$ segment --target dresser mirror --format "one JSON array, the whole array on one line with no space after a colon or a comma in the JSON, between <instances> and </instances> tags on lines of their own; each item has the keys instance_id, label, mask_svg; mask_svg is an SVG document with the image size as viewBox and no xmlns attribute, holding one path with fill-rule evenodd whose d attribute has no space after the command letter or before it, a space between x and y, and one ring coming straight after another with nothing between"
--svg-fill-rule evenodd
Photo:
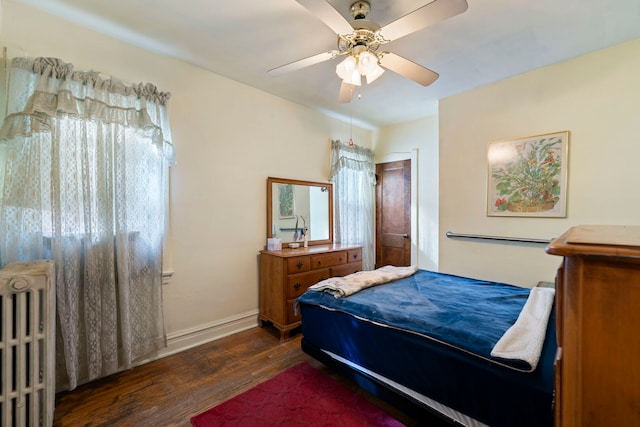
<instances>
[{"instance_id":1,"label":"dresser mirror","mask_svg":"<svg viewBox=\"0 0 640 427\"><path fill-rule=\"evenodd\" d=\"M309 245L333 243L333 197L332 184L270 177L267 180L267 238L280 238L284 248L290 243L298 242L302 246L306 237Z\"/></svg>"}]
</instances>

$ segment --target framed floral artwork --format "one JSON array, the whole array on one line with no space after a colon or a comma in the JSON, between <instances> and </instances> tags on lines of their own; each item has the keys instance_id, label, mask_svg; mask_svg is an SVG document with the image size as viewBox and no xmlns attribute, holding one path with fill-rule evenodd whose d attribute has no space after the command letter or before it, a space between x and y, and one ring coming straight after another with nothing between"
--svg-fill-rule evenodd
<instances>
[{"instance_id":1,"label":"framed floral artwork","mask_svg":"<svg viewBox=\"0 0 640 427\"><path fill-rule=\"evenodd\" d=\"M548 217L566 217L569 130L510 140L488 142L488 169L487 216Z\"/></svg>"}]
</instances>

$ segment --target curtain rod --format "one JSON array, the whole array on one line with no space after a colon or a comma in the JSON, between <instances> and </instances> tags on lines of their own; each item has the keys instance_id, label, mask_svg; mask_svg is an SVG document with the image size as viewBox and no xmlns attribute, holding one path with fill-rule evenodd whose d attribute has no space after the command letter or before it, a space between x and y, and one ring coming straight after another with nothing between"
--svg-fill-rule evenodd
<instances>
[{"instance_id":1,"label":"curtain rod","mask_svg":"<svg viewBox=\"0 0 640 427\"><path fill-rule=\"evenodd\" d=\"M550 243L554 239L545 239L525 238L521 238L498 236L494 236L471 234L464 234L448 231L444 234L449 238L464 238L475 239L490 240L501 241L520 242L529 243L546 244Z\"/></svg>"}]
</instances>

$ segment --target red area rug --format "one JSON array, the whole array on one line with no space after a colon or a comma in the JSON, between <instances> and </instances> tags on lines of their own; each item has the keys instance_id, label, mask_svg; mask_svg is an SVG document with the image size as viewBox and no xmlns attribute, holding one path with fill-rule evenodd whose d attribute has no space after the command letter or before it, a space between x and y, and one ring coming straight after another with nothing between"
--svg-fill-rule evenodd
<instances>
[{"instance_id":1,"label":"red area rug","mask_svg":"<svg viewBox=\"0 0 640 427\"><path fill-rule=\"evenodd\" d=\"M279 374L273 378L190 419L194 427L232 427L275 426L286 427L303 426L307 427L324 426L358 427L375 426L400 427L404 425L396 420L361 396L353 392L333 378L326 375L306 363L301 363Z\"/></svg>"}]
</instances>

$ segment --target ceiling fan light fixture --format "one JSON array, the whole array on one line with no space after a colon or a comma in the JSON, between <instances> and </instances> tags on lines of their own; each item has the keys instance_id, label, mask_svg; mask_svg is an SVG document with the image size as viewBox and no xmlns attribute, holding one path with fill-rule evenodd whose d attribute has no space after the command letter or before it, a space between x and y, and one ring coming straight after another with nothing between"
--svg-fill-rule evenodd
<instances>
[{"instance_id":1,"label":"ceiling fan light fixture","mask_svg":"<svg viewBox=\"0 0 640 427\"><path fill-rule=\"evenodd\" d=\"M381 66L377 64L377 61L372 70L372 71L367 74L366 75L367 84L370 84L382 75L385 71Z\"/></svg>"},{"instance_id":2,"label":"ceiling fan light fixture","mask_svg":"<svg viewBox=\"0 0 640 427\"><path fill-rule=\"evenodd\" d=\"M344 80L348 77L351 78L351 76L356 67L356 58L350 55L348 55L345 59L336 66L336 73L340 78Z\"/></svg>"},{"instance_id":3,"label":"ceiling fan light fixture","mask_svg":"<svg viewBox=\"0 0 640 427\"><path fill-rule=\"evenodd\" d=\"M362 51L358 56L358 69L361 75L367 75L372 72L377 64L378 59L375 55L368 51Z\"/></svg>"},{"instance_id":4,"label":"ceiling fan light fixture","mask_svg":"<svg viewBox=\"0 0 640 427\"><path fill-rule=\"evenodd\" d=\"M356 69L353 70L353 71L346 76L343 80L345 83L357 86L361 86L361 76L360 72Z\"/></svg>"}]
</instances>

